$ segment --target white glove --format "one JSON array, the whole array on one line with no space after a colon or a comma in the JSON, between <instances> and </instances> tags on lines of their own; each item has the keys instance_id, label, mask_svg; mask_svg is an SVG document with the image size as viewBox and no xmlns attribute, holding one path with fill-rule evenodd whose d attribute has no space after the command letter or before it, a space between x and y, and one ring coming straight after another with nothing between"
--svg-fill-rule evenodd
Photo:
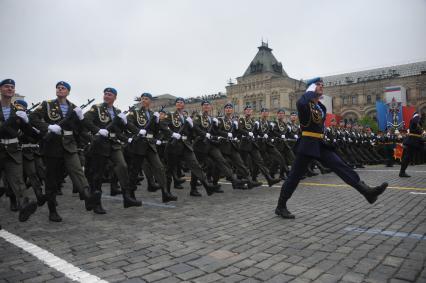
<instances>
[{"instance_id":1,"label":"white glove","mask_svg":"<svg viewBox=\"0 0 426 283\"><path fill-rule=\"evenodd\" d=\"M281 138L284 139L285 139L285 135L281 135Z\"/></svg>"},{"instance_id":2,"label":"white glove","mask_svg":"<svg viewBox=\"0 0 426 283\"><path fill-rule=\"evenodd\" d=\"M193 126L193 121L191 117L187 117L186 120L190 125L192 128Z\"/></svg>"},{"instance_id":3,"label":"white glove","mask_svg":"<svg viewBox=\"0 0 426 283\"><path fill-rule=\"evenodd\" d=\"M21 111L16 111L16 115L20 118L26 123L30 122L29 121L28 117L26 113L27 112Z\"/></svg>"},{"instance_id":4,"label":"white glove","mask_svg":"<svg viewBox=\"0 0 426 283\"><path fill-rule=\"evenodd\" d=\"M144 136L145 136L147 132L146 131L145 129L141 129L139 132L139 135Z\"/></svg>"},{"instance_id":5,"label":"white glove","mask_svg":"<svg viewBox=\"0 0 426 283\"><path fill-rule=\"evenodd\" d=\"M238 122L237 121L233 121L233 123L236 129L238 129Z\"/></svg>"},{"instance_id":6,"label":"white glove","mask_svg":"<svg viewBox=\"0 0 426 283\"><path fill-rule=\"evenodd\" d=\"M294 135L295 139L298 139L299 138L298 135Z\"/></svg>"},{"instance_id":7,"label":"white glove","mask_svg":"<svg viewBox=\"0 0 426 283\"><path fill-rule=\"evenodd\" d=\"M80 107L75 107L73 110L76 114L79 119L79 120L83 120L84 118L82 110Z\"/></svg>"},{"instance_id":8,"label":"white glove","mask_svg":"<svg viewBox=\"0 0 426 283\"><path fill-rule=\"evenodd\" d=\"M128 141L129 145L131 143L133 139L131 138L129 138Z\"/></svg>"},{"instance_id":9,"label":"white glove","mask_svg":"<svg viewBox=\"0 0 426 283\"><path fill-rule=\"evenodd\" d=\"M353 139L349 138L349 142L352 142L352 140Z\"/></svg>"},{"instance_id":10,"label":"white glove","mask_svg":"<svg viewBox=\"0 0 426 283\"><path fill-rule=\"evenodd\" d=\"M336 139L333 139L333 143L336 143Z\"/></svg>"},{"instance_id":11,"label":"white glove","mask_svg":"<svg viewBox=\"0 0 426 283\"><path fill-rule=\"evenodd\" d=\"M272 129L275 127L275 123L273 122L271 122L270 125Z\"/></svg>"},{"instance_id":12,"label":"white glove","mask_svg":"<svg viewBox=\"0 0 426 283\"><path fill-rule=\"evenodd\" d=\"M238 138L236 137L235 136L234 141L238 141Z\"/></svg>"},{"instance_id":13,"label":"white glove","mask_svg":"<svg viewBox=\"0 0 426 283\"><path fill-rule=\"evenodd\" d=\"M156 117L156 121L158 124L160 117L160 113L158 112L154 112L154 114L152 114Z\"/></svg>"},{"instance_id":14,"label":"white glove","mask_svg":"<svg viewBox=\"0 0 426 283\"><path fill-rule=\"evenodd\" d=\"M211 134L210 133L206 133L206 137L207 139L211 139Z\"/></svg>"},{"instance_id":15,"label":"white glove","mask_svg":"<svg viewBox=\"0 0 426 283\"><path fill-rule=\"evenodd\" d=\"M263 138L267 139L268 137L269 136L265 133L263 137Z\"/></svg>"},{"instance_id":16,"label":"white glove","mask_svg":"<svg viewBox=\"0 0 426 283\"><path fill-rule=\"evenodd\" d=\"M105 129L101 129L98 131L98 135L99 134L104 137L108 137L109 132L107 132L109 131Z\"/></svg>"},{"instance_id":17,"label":"white glove","mask_svg":"<svg viewBox=\"0 0 426 283\"><path fill-rule=\"evenodd\" d=\"M182 137L181 136L179 133L173 133L172 136L172 138L174 138L178 140Z\"/></svg>"},{"instance_id":18,"label":"white glove","mask_svg":"<svg viewBox=\"0 0 426 283\"><path fill-rule=\"evenodd\" d=\"M127 118L125 114L123 113L121 113L117 115L123 122L126 126L127 123Z\"/></svg>"},{"instance_id":19,"label":"white glove","mask_svg":"<svg viewBox=\"0 0 426 283\"><path fill-rule=\"evenodd\" d=\"M55 124L51 125L49 125L48 128L48 132L52 132L59 135L61 134L61 127L59 125Z\"/></svg>"},{"instance_id":20,"label":"white glove","mask_svg":"<svg viewBox=\"0 0 426 283\"><path fill-rule=\"evenodd\" d=\"M156 143L157 147L158 146L162 144L161 140L157 140Z\"/></svg>"},{"instance_id":21,"label":"white glove","mask_svg":"<svg viewBox=\"0 0 426 283\"><path fill-rule=\"evenodd\" d=\"M256 128L257 127L259 127L259 121L255 121Z\"/></svg>"},{"instance_id":22,"label":"white glove","mask_svg":"<svg viewBox=\"0 0 426 283\"><path fill-rule=\"evenodd\" d=\"M228 138L233 138L233 134L229 132L228 135L227 133Z\"/></svg>"},{"instance_id":23,"label":"white glove","mask_svg":"<svg viewBox=\"0 0 426 283\"><path fill-rule=\"evenodd\" d=\"M254 136L253 132L250 132L248 133L250 137L253 137Z\"/></svg>"},{"instance_id":24,"label":"white glove","mask_svg":"<svg viewBox=\"0 0 426 283\"><path fill-rule=\"evenodd\" d=\"M213 118L212 120L217 126L219 122L217 118Z\"/></svg>"}]
</instances>

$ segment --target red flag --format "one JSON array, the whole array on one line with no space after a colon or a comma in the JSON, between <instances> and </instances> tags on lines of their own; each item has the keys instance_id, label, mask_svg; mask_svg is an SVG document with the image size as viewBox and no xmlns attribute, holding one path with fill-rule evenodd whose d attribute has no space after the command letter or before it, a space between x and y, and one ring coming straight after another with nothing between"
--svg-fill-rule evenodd
<instances>
[{"instance_id":1,"label":"red flag","mask_svg":"<svg viewBox=\"0 0 426 283\"><path fill-rule=\"evenodd\" d=\"M402 109L403 114L404 128L407 129L409 128L410 122L411 119L413 115L416 110L416 108L411 106L403 106Z\"/></svg>"},{"instance_id":2,"label":"red flag","mask_svg":"<svg viewBox=\"0 0 426 283\"><path fill-rule=\"evenodd\" d=\"M327 113L326 116L325 126L328 127L331 125L331 121L333 120L337 123L335 124L339 124L339 123L341 119L341 116L335 114Z\"/></svg>"}]
</instances>

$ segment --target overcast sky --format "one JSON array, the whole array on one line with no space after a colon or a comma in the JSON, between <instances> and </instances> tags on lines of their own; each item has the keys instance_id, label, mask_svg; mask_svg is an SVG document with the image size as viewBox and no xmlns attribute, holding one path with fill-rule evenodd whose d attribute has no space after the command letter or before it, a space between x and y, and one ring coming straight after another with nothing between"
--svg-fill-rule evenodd
<instances>
[{"instance_id":1,"label":"overcast sky","mask_svg":"<svg viewBox=\"0 0 426 283\"><path fill-rule=\"evenodd\" d=\"M115 0L0 0L0 24L2 32L0 47L0 77L16 79L16 91L26 96L27 101L34 102L55 97L55 83L63 79L72 85L70 100L80 105L86 98L96 98L100 103L103 89L110 85L118 90L118 107L126 108L134 97L146 91L156 95L167 93L185 97L224 92L227 80L241 76L255 55L262 39L269 42L275 56L282 64L288 75L293 78L304 79L319 75L327 75L426 60L426 0L406 0L300 1L231 1L173 0L169 1Z\"/></svg>"}]
</instances>

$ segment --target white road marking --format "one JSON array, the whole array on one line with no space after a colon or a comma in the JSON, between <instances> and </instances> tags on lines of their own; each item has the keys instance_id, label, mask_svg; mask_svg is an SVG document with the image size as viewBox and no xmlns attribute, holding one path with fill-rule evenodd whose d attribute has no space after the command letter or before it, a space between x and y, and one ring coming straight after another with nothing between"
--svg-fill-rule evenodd
<instances>
[{"instance_id":1,"label":"white road marking","mask_svg":"<svg viewBox=\"0 0 426 283\"><path fill-rule=\"evenodd\" d=\"M407 238L411 238L419 240L426 240L426 236L422 234L394 231L384 230L376 228L372 228L352 227L350 226L343 229L344 231L351 232L363 233L372 234L378 234L393 237Z\"/></svg>"},{"instance_id":2,"label":"white road marking","mask_svg":"<svg viewBox=\"0 0 426 283\"><path fill-rule=\"evenodd\" d=\"M49 252L33 244L28 242L21 238L3 229L0 232L0 237L1 237L12 244L22 249L40 260L45 264L50 267L64 274L68 278L75 281L83 283L95 282L100 283L108 283L108 281L103 280L100 278L84 271L77 267L60 258Z\"/></svg>"},{"instance_id":3,"label":"white road marking","mask_svg":"<svg viewBox=\"0 0 426 283\"><path fill-rule=\"evenodd\" d=\"M426 193L418 192L410 192L410 194L419 195L426 195Z\"/></svg>"}]
</instances>

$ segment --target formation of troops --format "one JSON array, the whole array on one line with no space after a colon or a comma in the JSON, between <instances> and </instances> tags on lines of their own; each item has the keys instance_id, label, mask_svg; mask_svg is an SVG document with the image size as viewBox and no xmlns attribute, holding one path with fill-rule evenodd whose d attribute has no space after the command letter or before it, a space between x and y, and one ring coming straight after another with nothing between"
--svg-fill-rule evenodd
<instances>
[{"instance_id":1,"label":"formation of troops","mask_svg":"<svg viewBox=\"0 0 426 283\"><path fill-rule=\"evenodd\" d=\"M190 196L197 197L203 196L198 188L203 187L207 195L223 193L219 180L225 177L232 185L233 189L251 189L263 185L258 180L259 174L264 177L269 187L285 180L276 213L285 218L295 218L286 208L286 204L300 179L317 175L316 169L325 174L333 171L345 181L357 188L372 204L388 185L371 188L360 181L353 169L363 167L367 164L384 164L394 166L394 147L404 139L405 149L402 157L400 177L409 177L405 171L409 163L421 163L425 161L423 145L424 135L419 114L414 115L408 134L395 133L391 128L387 133L374 134L369 127L332 122L330 127L324 128L326 108L314 100L323 94L309 88L297 105L300 122L296 113L292 113L287 122L284 109L277 110L275 121L270 120L268 109L262 108L259 119L253 118L253 109L247 105L241 118L236 115L232 103L225 104L222 117L211 117L211 102L202 100L199 112L190 115L184 110L185 101L182 97L175 100L175 111L169 112L151 110L152 94L146 93L141 94L138 104L123 112L113 105L118 95L116 88L108 87L103 91L103 103L90 105L94 101L78 106L67 100L72 87L66 81L56 83L56 98L44 101L30 108L24 100L11 101L15 94L15 83L11 78L0 82L1 103L0 114L0 172L3 182L0 192L9 198L11 211L17 211L19 221L26 222L39 206L47 205L50 221L61 222L59 196L64 180L68 176L85 209L98 214L107 213L102 205L103 183L110 183L110 195L122 195L124 208L142 206L142 201L136 198L135 192L145 177L148 192L161 191L162 202L178 201L171 189L183 189L185 173L190 174ZM322 88L320 79L310 84ZM319 145L317 152L309 154Z\"/></svg>"}]
</instances>

